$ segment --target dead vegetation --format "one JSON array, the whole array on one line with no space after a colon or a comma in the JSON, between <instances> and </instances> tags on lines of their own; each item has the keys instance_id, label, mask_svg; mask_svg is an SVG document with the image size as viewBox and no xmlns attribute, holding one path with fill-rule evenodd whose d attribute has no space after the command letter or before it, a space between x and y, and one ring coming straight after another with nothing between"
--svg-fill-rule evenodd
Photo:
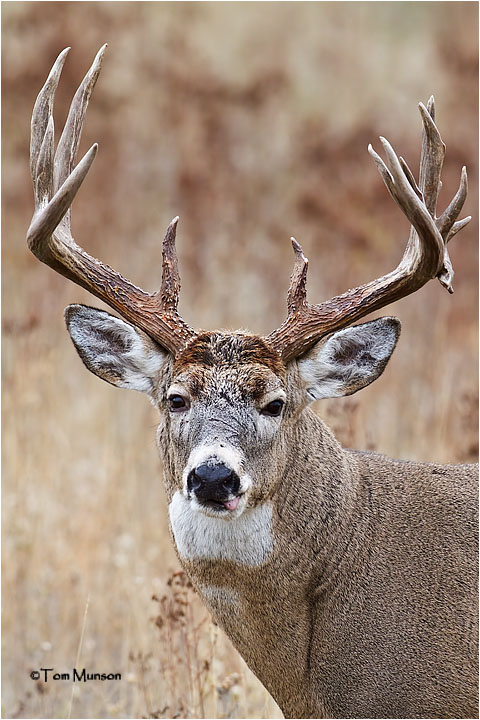
<instances>
[{"instance_id":1,"label":"dead vegetation","mask_svg":"<svg viewBox=\"0 0 480 720\"><path fill-rule=\"evenodd\" d=\"M74 232L88 251L105 260L142 286L153 290L160 281L160 241L171 217L180 214L178 241L182 279L181 313L194 327L245 327L267 333L282 321L292 257L288 236L295 235L310 258L309 297L318 301L392 269L403 251L408 227L386 192L365 148L384 134L416 171L421 124L415 104L435 92L439 128L447 144L443 197L455 193L461 165L468 165L470 190L465 211L475 219L450 246L456 276L452 298L436 282L387 310L402 319L402 337L384 377L355 397L318 406L344 444L404 458L449 462L475 462L478 453L477 392L477 8L474 3L3 3L3 7L3 598L3 715L11 717L280 717L278 709L210 618L179 569L168 533L166 511L154 441L155 413L145 400L103 384L83 369L65 331L61 311L69 302L99 303L40 264L28 253L24 239L33 206L27 160L29 121L34 98L59 50L72 45L58 93L56 126L61 128L71 96L99 46L107 40L109 48L88 115L81 151L98 139L101 152L74 206ZM122 672L122 682L78 683L31 681L29 673L43 666L70 672L79 654L80 666L94 672Z\"/></svg>"}]
</instances>

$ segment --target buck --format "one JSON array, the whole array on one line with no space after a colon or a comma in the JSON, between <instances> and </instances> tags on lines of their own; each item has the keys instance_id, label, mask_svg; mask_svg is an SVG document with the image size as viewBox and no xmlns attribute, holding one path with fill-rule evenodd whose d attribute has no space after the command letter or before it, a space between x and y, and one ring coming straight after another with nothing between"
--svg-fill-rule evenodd
<instances>
[{"instance_id":1,"label":"buck","mask_svg":"<svg viewBox=\"0 0 480 720\"><path fill-rule=\"evenodd\" d=\"M34 106L31 133L31 167L36 207L28 233L28 246L40 260L104 301L125 319L79 304L66 308L66 323L76 349L87 368L108 383L146 393L160 411L157 445L163 464L171 532L181 564L214 617L288 717L329 718L476 717L476 467L396 461L377 454L344 449L309 406L314 400L352 394L374 381L383 371L401 333L398 319L386 317L351 326L354 321L421 288L435 277L451 292L453 272L446 244L470 219L457 220L467 193L467 174L463 167L459 189L445 211L436 218L436 205L445 148L435 124L433 97L421 110L423 133L419 182L387 141L381 137L386 163L368 147L389 192L413 226L400 265L390 273L318 305L306 301L307 261L299 244L292 238L295 262L287 298L288 314L282 325L265 337L241 332L196 332L178 315L179 277L174 246L178 217L169 225L163 244L162 289L149 295L75 244L70 231L70 206L96 155L97 144L73 167L88 101L101 68L102 47L74 97L63 133L54 153L53 100L68 48L59 55Z\"/></svg>"}]
</instances>

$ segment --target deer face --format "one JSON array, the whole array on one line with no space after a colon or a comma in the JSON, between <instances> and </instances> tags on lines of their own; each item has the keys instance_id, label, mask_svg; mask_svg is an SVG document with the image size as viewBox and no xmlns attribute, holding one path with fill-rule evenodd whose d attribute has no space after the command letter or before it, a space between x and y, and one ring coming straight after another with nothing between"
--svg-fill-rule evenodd
<instances>
[{"instance_id":1,"label":"deer face","mask_svg":"<svg viewBox=\"0 0 480 720\"><path fill-rule=\"evenodd\" d=\"M292 451L294 426L306 405L314 399L350 394L367 385L381 374L395 346L400 324L393 318L384 318L339 331L318 342L299 359L285 363L278 352L260 337L243 333L202 333L195 336L175 358L131 325L102 311L79 305L67 308L66 320L73 341L85 365L99 377L117 386L139 390L148 394L160 411L161 419L157 434L157 443L164 462L166 489L170 500L176 493L192 512L219 519L231 520L240 516L247 509L260 505L272 497L283 476L288 456Z\"/></svg>"},{"instance_id":2,"label":"deer face","mask_svg":"<svg viewBox=\"0 0 480 720\"><path fill-rule=\"evenodd\" d=\"M285 367L278 354L259 337L238 333L205 333L196 337L177 358L174 364L170 383L164 392L160 407L164 422L158 433L159 445L165 455L171 455L176 485L196 510L207 515L233 517L240 515L247 506L260 502L271 494L285 459L282 425L287 400Z\"/></svg>"}]
</instances>

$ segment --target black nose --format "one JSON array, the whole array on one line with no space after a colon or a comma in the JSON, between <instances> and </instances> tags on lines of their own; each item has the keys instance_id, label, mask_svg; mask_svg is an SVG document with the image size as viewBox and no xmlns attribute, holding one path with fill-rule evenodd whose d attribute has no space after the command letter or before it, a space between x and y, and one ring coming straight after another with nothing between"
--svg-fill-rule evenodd
<instances>
[{"instance_id":1,"label":"black nose","mask_svg":"<svg viewBox=\"0 0 480 720\"><path fill-rule=\"evenodd\" d=\"M237 494L239 487L239 479L236 473L230 468L222 463L208 464L205 463L195 468L189 473L187 483L189 492L193 491L200 499L220 501L225 500L231 494Z\"/></svg>"}]
</instances>

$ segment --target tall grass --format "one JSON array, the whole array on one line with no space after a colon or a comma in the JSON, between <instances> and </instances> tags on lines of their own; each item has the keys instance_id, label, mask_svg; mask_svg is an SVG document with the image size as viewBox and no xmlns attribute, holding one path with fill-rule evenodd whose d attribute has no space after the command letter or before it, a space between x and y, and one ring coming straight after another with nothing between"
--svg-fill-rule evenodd
<instances>
[{"instance_id":1,"label":"tall grass","mask_svg":"<svg viewBox=\"0 0 480 720\"><path fill-rule=\"evenodd\" d=\"M155 411L141 397L111 388L85 371L65 331L61 311L68 302L93 303L88 295L41 265L28 253L24 239L32 209L28 162L29 119L34 99L58 51L72 45L56 100L56 128L60 128L76 86L101 43L110 42L104 66L89 109L81 151L98 139L101 151L73 208L73 232L83 246L150 291L160 283L160 240L171 217L180 214L178 240L182 278L181 312L194 327L245 327L266 333L282 321L292 257L288 237L295 234L310 258L309 297L318 301L393 269L402 254L409 228L386 192L366 152L367 144L383 133L416 171L421 123L415 104L435 92L438 123L447 146L440 210L455 192L462 163L469 167L470 192L465 211L475 219L450 245L456 276L452 298L435 282L386 310L403 320L400 343L383 377L356 397L317 406L344 444L405 458L449 462L475 461L477 454L477 61L476 4L460 3L3 3L3 485L3 715L11 717L281 717L279 710L211 619L181 572L169 537L160 466L154 445ZM30 672L44 666L71 672L78 654L80 665L93 672L122 672L122 681L80 683L31 681Z\"/></svg>"}]
</instances>

